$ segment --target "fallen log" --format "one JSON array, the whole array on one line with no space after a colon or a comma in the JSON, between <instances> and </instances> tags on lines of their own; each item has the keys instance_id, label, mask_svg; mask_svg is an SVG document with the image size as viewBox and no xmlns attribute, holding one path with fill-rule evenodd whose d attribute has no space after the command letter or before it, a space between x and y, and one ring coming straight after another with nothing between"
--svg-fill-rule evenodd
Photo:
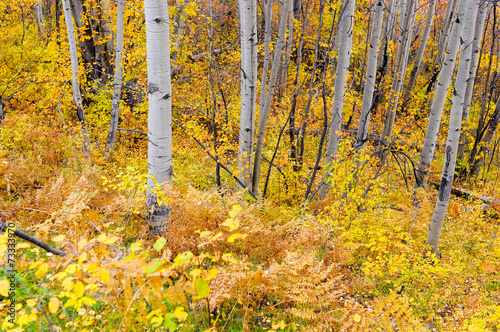
<instances>
[{"instance_id":1,"label":"fallen log","mask_svg":"<svg viewBox=\"0 0 500 332\"><path fill-rule=\"evenodd\" d=\"M57 249L50 246L37 238L23 232L17 229L16 229L13 234L18 237L27 241L43 249L48 252L52 253L56 255L63 256L67 254L67 252L62 250ZM8 224L1 220L0 221L0 234L3 234L6 230L10 228ZM9 235L11 234L9 231Z\"/></svg>"}]
</instances>

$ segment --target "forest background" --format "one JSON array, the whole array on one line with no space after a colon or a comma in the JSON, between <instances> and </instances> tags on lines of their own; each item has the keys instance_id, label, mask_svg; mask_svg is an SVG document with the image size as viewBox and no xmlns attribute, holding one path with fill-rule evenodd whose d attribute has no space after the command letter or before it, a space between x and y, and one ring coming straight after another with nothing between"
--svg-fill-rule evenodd
<instances>
[{"instance_id":1,"label":"forest background","mask_svg":"<svg viewBox=\"0 0 500 332\"><path fill-rule=\"evenodd\" d=\"M445 1L350 0L186 1L164 1L47 0L17 0L0 3L0 217L6 228L0 239L0 291L1 331L107 331L111 330L306 331L499 331L500 325L499 167L500 86L498 1L461 0ZM153 181L148 156L151 152L153 115L150 60L150 50L164 56L167 48L171 93L163 94L172 118L171 140L173 176L164 183ZM11 242L12 225L65 252L61 257L23 241ZM167 23L167 43L147 44L148 23ZM167 224L157 228L158 211L168 213ZM148 22L149 12L159 15Z\"/></svg>"}]
</instances>

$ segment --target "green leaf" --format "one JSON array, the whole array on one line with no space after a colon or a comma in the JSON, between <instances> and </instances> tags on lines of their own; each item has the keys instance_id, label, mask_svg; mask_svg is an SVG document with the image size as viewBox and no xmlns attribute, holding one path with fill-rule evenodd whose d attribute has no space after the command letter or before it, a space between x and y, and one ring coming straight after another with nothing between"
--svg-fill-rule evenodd
<instances>
[{"instance_id":1,"label":"green leaf","mask_svg":"<svg viewBox=\"0 0 500 332\"><path fill-rule=\"evenodd\" d=\"M163 237L159 237L161 238L158 238L153 247L155 250L159 251L164 247L166 243L166 239Z\"/></svg>"},{"instance_id":2,"label":"green leaf","mask_svg":"<svg viewBox=\"0 0 500 332\"><path fill-rule=\"evenodd\" d=\"M183 253L177 255L177 256L174 260L174 264L182 264L189 259L193 258L194 256L194 254L192 252L188 251Z\"/></svg>"},{"instance_id":3,"label":"green leaf","mask_svg":"<svg viewBox=\"0 0 500 332\"><path fill-rule=\"evenodd\" d=\"M155 264L149 266L144 269L144 273L149 274L154 272L160 267L163 262L164 261L158 260L154 263Z\"/></svg>"},{"instance_id":4,"label":"green leaf","mask_svg":"<svg viewBox=\"0 0 500 332\"><path fill-rule=\"evenodd\" d=\"M198 297L199 298L206 298L209 296L210 290L208 283L205 279L199 278L201 279L197 279L196 289Z\"/></svg>"}]
</instances>

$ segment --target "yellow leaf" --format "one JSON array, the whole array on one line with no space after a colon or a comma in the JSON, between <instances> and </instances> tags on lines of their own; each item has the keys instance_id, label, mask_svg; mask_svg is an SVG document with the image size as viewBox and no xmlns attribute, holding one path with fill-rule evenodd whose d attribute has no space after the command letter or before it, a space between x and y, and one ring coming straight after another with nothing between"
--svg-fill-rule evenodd
<instances>
[{"instance_id":1,"label":"yellow leaf","mask_svg":"<svg viewBox=\"0 0 500 332\"><path fill-rule=\"evenodd\" d=\"M247 237L249 235L247 234L243 234L235 233L231 235L230 235L228 239L227 238L227 242L231 243L235 241L236 239L241 238L243 239Z\"/></svg>"},{"instance_id":2,"label":"yellow leaf","mask_svg":"<svg viewBox=\"0 0 500 332\"><path fill-rule=\"evenodd\" d=\"M49 311L54 314L55 313L58 311L60 304L60 302L58 298L56 297L52 297L49 302L48 307L49 307Z\"/></svg>"},{"instance_id":3,"label":"yellow leaf","mask_svg":"<svg viewBox=\"0 0 500 332\"><path fill-rule=\"evenodd\" d=\"M229 213L230 217L233 218L243 209L237 204L236 204L234 205L233 205L232 209Z\"/></svg>"},{"instance_id":4,"label":"yellow leaf","mask_svg":"<svg viewBox=\"0 0 500 332\"><path fill-rule=\"evenodd\" d=\"M98 238L97 236L97 241L103 243L107 240L107 235L104 233L102 233Z\"/></svg>"},{"instance_id":5,"label":"yellow leaf","mask_svg":"<svg viewBox=\"0 0 500 332\"><path fill-rule=\"evenodd\" d=\"M28 299L27 302L27 306L30 308L34 308L36 306L37 302L35 299Z\"/></svg>"},{"instance_id":6,"label":"yellow leaf","mask_svg":"<svg viewBox=\"0 0 500 332\"><path fill-rule=\"evenodd\" d=\"M130 247L130 251L134 252L137 251L141 250L142 248L142 243L141 241L137 241L137 242L132 243Z\"/></svg>"},{"instance_id":7,"label":"yellow leaf","mask_svg":"<svg viewBox=\"0 0 500 332\"><path fill-rule=\"evenodd\" d=\"M190 272L190 274L194 277L199 277L201 273L202 270L200 269L195 269Z\"/></svg>"},{"instance_id":8,"label":"yellow leaf","mask_svg":"<svg viewBox=\"0 0 500 332\"><path fill-rule=\"evenodd\" d=\"M65 270L65 272L70 273L74 273L76 270L76 266L75 264L71 264L67 266Z\"/></svg>"},{"instance_id":9,"label":"yellow leaf","mask_svg":"<svg viewBox=\"0 0 500 332\"><path fill-rule=\"evenodd\" d=\"M80 240L79 240L77 244L79 250L82 250L89 242L84 238Z\"/></svg>"},{"instance_id":10,"label":"yellow leaf","mask_svg":"<svg viewBox=\"0 0 500 332\"><path fill-rule=\"evenodd\" d=\"M187 319L187 313L185 312L183 307L177 307L173 314L175 318L177 318L179 321L183 321Z\"/></svg>"},{"instance_id":11,"label":"yellow leaf","mask_svg":"<svg viewBox=\"0 0 500 332\"><path fill-rule=\"evenodd\" d=\"M71 277L69 278L64 279L61 285L68 291L71 291L73 288L74 284Z\"/></svg>"},{"instance_id":12,"label":"yellow leaf","mask_svg":"<svg viewBox=\"0 0 500 332\"><path fill-rule=\"evenodd\" d=\"M1 281L0 282L0 295L4 297L8 297L9 290L10 286L10 282L7 280L3 280Z\"/></svg>"},{"instance_id":13,"label":"yellow leaf","mask_svg":"<svg viewBox=\"0 0 500 332\"><path fill-rule=\"evenodd\" d=\"M52 241L57 243L61 242L65 239L65 235L59 235L57 236L52 238Z\"/></svg>"},{"instance_id":14,"label":"yellow leaf","mask_svg":"<svg viewBox=\"0 0 500 332\"><path fill-rule=\"evenodd\" d=\"M110 278L109 272L107 270L103 269L101 269L100 273L100 277L103 282L107 284L109 284Z\"/></svg>"},{"instance_id":15,"label":"yellow leaf","mask_svg":"<svg viewBox=\"0 0 500 332\"><path fill-rule=\"evenodd\" d=\"M161 238L158 238L153 246L154 249L158 251L159 251L164 247L166 243L166 239L163 237L159 237Z\"/></svg>"},{"instance_id":16,"label":"yellow leaf","mask_svg":"<svg viewBox=\"0 0 500 332\"><path fill-rule=\"evenodd\" d=\"M218 273L219 272L218 269L214 268L208 271L208 275L205 279L208 281L214 278Z\"/></svg>"},{"instance_id":17,"label":"yellow leaf","mask_svg":"<svg viewBox=\"0 0 500 332\"><path fill-rule=\"evenodd\" d=\"M229 227L230 231L233 231L239 227L239 222L238 220L230 219L226 219L226 221L220 225L224 226Z\"/></svg>"},{"instance_id":18,"label":"yellow leaf","mask_svg":"<svg viewBox=\"0 0 500 332\"><path fill-rule=\"evenodd\" d=\"M357 314L355 314L354 317L354 321L358 323L361 321L361 316Z\"/></svg>"},{"instance_id":19,"label":"yellow leaf","mask_svg":"<svg viewBox=\"0 0 500 332\"><path fill-rule=\"evenodd\" d=\"M120 238L116 236L111 236L113 237L109 238L102 243L109 244L113 244L119 240Z\"/></svg>"},{"instance_id":20,"label":"yellow leaf","mask_svg":"<svg viewBox=\"0 0 500 332\"><path fill-rule=\"evenodd\" d=\"M34 269L36 268L44 262L41 261L38 261L34 262L34 263L30 265L29 269Z\"/></svg>"},{"instance_id":21,"label":"yellow leaf","mask_svg":"<svg viewBox=\"0 0 500 332\"><path fill-rule=\"evenodd\" d=\"M198 294L197 298L206 298L209 296L210 292L210 288L207 281L205 279L199 278L201 279L197 279L196 286L197 296Z\"/></svg>"},{"instance_id":22,"label":"yellow leaf","mask_svg":"<svg viewBox=\"0 0 500 332\"><path fill-rule=\"evenodd\" d=\"M18 249L30 248L31 246L31 244L26 242L22 242L24 243L18 243L16 247Z\"/></svg>"},{"instance_id":23,"label":"yellow leaf","mask_svg":"<svg viewBox=\"0 0 500 332\"><path fill-rule=\"evenodd\" d=\"M80 266L83 262L87 261L88 257L88 254L85 252L83 253L79 256L78 261L78 262Z\"/></svg>"},{"instance_id":24,"label":"yellow leaf","mask_svg":"<svg viewBox=\"0 0 500 332\"><path fill-rule=\"evenodd\" d=\"M74 291L75 295L79 298L83 296L84 292L84 286L82 282L78 281L75 285L74 287Z\"/></svg>"},{"instance_id":25,"label":"yellow leaf","mask_svg":"<svg viewBox=\"0 0 500 332\"><path fill-rule=\"evenodd\" d=\"M49 265L46 263L44 263L40 265L35 273L35 275L38 279L39 278L43 277L46 273L48 269Z\"/></svg>"},{"instance_id":26,"label":"yellow leaf","mask_svg":"<svg viewBox=\"0 0 500 332\"><path fill-rule=\"evenodd\" d=\"M282 319L280 322L276 324L272 324L272 329L274 330L279 329L283 329L287 326L286 325Z\"/></svg>"}]
</instances>

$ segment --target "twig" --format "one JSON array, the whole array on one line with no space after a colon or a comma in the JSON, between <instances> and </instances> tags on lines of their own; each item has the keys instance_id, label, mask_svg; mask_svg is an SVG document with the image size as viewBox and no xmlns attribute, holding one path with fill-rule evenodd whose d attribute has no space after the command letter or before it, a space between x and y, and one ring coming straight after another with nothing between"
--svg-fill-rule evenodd
<instances>
[{"instance_id":1,"label":"twig","mask_svg":"<svg viewBox=\"0 0 500 332\"><path fill-rule=\"evenodd\" d=\"M57 249L50 246L45 243L37 238L23 232L17 229L14 231L14 235L18 237L34 244L48 252L52 253L56 255L63 256L67 254L67 252L62 250ZM7 223L4 223L6 222L0 220L0 233L1 233L5 232L8 227Z\"/></svg>"}]
</instances>

